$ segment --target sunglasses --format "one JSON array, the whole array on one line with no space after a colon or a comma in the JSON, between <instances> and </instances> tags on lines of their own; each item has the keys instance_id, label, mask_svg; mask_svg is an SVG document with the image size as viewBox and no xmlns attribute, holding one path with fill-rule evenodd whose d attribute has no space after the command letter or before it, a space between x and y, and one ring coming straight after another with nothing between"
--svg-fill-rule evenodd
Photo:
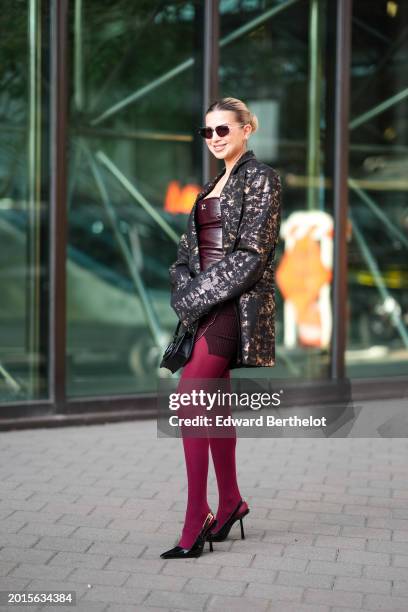
<instances>
[{"instance_id":1,"label":"sunglasses","mask_svg":"<svg viewBox=\"0 0 408 612\"><path fill-rule=\"evenodd\" d=\"M214 129L210 127L202 127L198 129L198 133L205 139L212 139L214 130L218 136L221 137L227 136L230 132L229 124L223 124L215 127ZM236 124L241 127L246 124Z\"/></svg>"}]
</instances>

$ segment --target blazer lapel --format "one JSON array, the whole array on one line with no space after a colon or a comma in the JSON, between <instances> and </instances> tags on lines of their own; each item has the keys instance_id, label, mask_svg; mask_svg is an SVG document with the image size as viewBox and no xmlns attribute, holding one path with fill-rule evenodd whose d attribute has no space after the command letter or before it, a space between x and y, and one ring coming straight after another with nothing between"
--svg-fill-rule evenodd
<instances>
[{"instance_id":1,"label":"blazer lapel","mask_svg":"<svg viewBox=\"0 0 408 612\"><path fill-rule=\"evenodd\" d=\"M222 236L223 240L223 252L226 254L232 251L234 247L238 227L241 217L243 202L243 193L245 182L245 168L241 168L240 172L238 171L240 167L255 156L252 150L247 150L236 163L232 169L229 177L220 195L220 203L223 232ZM198 194L194 203L188 222L188 231L190 239L190 270L198 275L201 271L197 231L195 217L195 212L198 201L212 191L216 184L225 172L225 167L218 175L204 186L202 191Z\"/></svg>"},{"instance_id":2,"label":"blazer lapel","mask_svg":"<svg viewBox=\"0 0 408 612\"><path fill-rule=\"evenodd\" d=\"M216 177L204 185L203 189L197 196L191 211L188 221L187 231L190 238L190 270L198 275L201 271L199 251L197 230L196 225L195 213L198 201L212 191L215 185L225 172L225 167Z\"/></svg>"},{"instance_id":3,"label":"blazer lapel","mask_svg":"<svg viewBox=\"0 0 408 612\"><path fill-rule=\"evenodd\" d=\"M223 249L224 255L232 251L234 246L243 205L243 197L244 179L245 173L231 174L220 196L221 213L223 232Z\"/></svg>"}]
</instances>

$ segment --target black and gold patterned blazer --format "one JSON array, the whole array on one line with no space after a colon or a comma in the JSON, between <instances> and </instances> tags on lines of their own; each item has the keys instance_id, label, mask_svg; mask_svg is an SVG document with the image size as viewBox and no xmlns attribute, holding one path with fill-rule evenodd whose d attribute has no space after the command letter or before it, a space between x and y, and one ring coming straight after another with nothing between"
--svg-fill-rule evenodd
<instances>
[{"instance_id":1,"label":"black and gold patterned blazer","mask_svg":"<svg viewBox=\"0 0 408 612\"><path fill-rule=\"evenodd\" d=\"M279 175L273 168L257 160L252 150L248 150L238 160L234 166L220 196L224 258L201 272L195 214L197 202L211 192L218 181L225 172L225 168L215 178L208 182L197 196L188 220L187 231L181 236L177 253L177 259L169 268L171 287L171 305L186 329L198 325L198 320L218 303L235 297L240 324L240 349L236 360L230 364L229 368L275 366L275 311L274 266L275 248L278 240L281 215L281 183Z\"/></svg>"}]
</instances>

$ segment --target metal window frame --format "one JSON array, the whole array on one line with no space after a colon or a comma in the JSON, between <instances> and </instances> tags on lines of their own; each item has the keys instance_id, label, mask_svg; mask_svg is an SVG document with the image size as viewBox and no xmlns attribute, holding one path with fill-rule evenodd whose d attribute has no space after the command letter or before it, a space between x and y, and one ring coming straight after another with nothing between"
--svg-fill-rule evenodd
<instances>
[{"instance_id":1,"label":"metal window frame","mask_svg":"<svg viewBox=\"0 0 408 612\"><path fill-rule=\"evenodd\" d=\"M219 0L206 0L204 14L204 39L203 100L202 113L203 117L210 104L218 98L219 86L219 25ZM218 173L217 161L210 152L205 142L203 142L203 165L202 174L204 183L208 182L212 177Z\"/></svg>"},{"instance_id":2,"label":"metal window frame","mask_svg":"<svg viewBox=\"0 0 408 612\"><path fill-rule=\"evenodd\" d=\"M347 323L346 309L347 305L347 245L346 236L349 194L348 185L349 127L350 85L351 62L352 0L337 0L336 7L336 30L334 75L335 81L334 107L333 178L334 222L333 267L333 326L330 356L330 379L343 379L345 375L345 359Z\"/></svg>"},{"instance_id":3,"label":"metal window frame","mask_svg":"<svg viewBox=\"0 0 408 612\"><path fill-rule=\"evenodd\" d=\"M51 87L50 120L51 124L50 139L50 181L51 207L50 240L51 244L50 269L50 323L51 327L50 340L50 397L57 411L65 404L66 368L66 265L67 243L67 185L68 163L67 157L68 105L68 33L67 29L68 19L68 0L59 0L51 2Z\"/></svg>"}]
</instances>

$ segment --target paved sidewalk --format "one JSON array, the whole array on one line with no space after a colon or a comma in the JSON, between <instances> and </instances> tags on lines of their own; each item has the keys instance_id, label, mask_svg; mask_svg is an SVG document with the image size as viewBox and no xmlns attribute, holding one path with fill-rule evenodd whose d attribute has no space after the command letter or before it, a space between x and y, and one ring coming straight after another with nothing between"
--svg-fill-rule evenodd
<instances>
[{"instance_id":1,"label":"paved sidewalk","mask_svg":"<svg viewBox=\"0 0 408 612\"><path fill-rule=\"evenodd\" d=\"M408 610L408 438L307 439L303 438L239 439L237 449L240 488L252 511L244 520L246 539L241 542L239 525L235 525L227 542L214 544L214 553L205 552L200 559L162 561L158 555L175 544L181 532L186 500L186 479L181 439L157 439L156 421L4 432L0 436L0 589L22 591L75 590L79 601L77 607L45 606L42 610L80 610L85 612L202 611L350 612L356 610ZM214 471L210 460L209 501L215 513L218 501ZM12 607L0 609L39 610L39 606Z\"/></svg>"}]
</instances>

